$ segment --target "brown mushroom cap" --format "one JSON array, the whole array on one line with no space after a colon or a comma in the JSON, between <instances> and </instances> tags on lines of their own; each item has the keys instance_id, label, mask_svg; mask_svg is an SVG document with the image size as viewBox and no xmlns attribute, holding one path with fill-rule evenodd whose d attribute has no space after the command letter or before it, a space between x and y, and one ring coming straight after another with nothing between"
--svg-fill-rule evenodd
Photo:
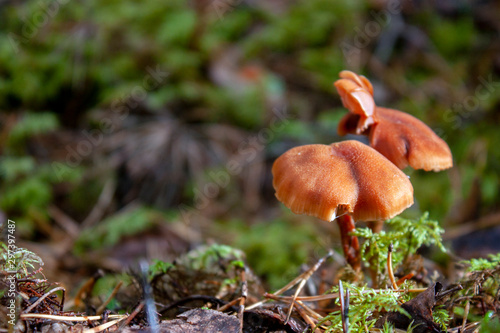
<instances>
[{"instance_id":1,"label":"brown mushroom cap","mask_svg":"<svg viewBox=\"0 0 500 333\"><path fill-rule=\"evenodd\" d=\"M447 144L424 123L416 118L406 113L399 111L380 107L376 107L377 123L370 128L369 132L370 142L371 146L387 158L397 166L402 169L409 165L415 169L422 169L426 171L438 171L447 169L453 166L452 155L450 149Z\"/></svg>"},{"instance_id":2,"label":"brown mushroom cap","mask_svg":"<svg viewBox=\"0 0 500 333\"><path fill-rule=\"evenodd\" d=\"M360 76L350 71L343 71L338 75L342 78L334 82L334 84L341 98L343 105L352 112L361 116L355 133L359 134L366 129L374 122L373 118L373 114L375 107L375 103L373 97L373 88L370 82L364 76Z\"/></svg>"},{"instance_id":3,"label":"brown mushroom cap","mask_svg":"<svg viewBox=\"0 0 500 333\"><path fill-rule=\"evenodd\" d=\"M361 118L358 114L349 113L342 117L338 126L338 134L342 136L347 134L360 134L369 135L370 141L370 145L401 169L403 169L409 165L415 169L422 169L426 171L439 171L453 167L452 155L449 146L423 122L412 116L406 113L396 110L379 107L376 107L374 112L376 120L369 128L362 132L358 133L357 129Z\"/></svg>"},{"instance_id":4,"label":"brown mushroom cap","mask_svg":"<svg viewBox=\"0 0 500 333\"><path fill-rule=\"evenodd\" d=\"M345 213L351 214L354 219L362 221L388 219L398 214L413 204L413 188L407 176L387 159L370 147L359 142L350 140L328 145L317 144L301 146L293 148L281 155L275 162L272 169L273 177L273 185L276 191L276 197L296 214L305 214L314 216L326 221L333 221L336 217Z\"/></svg>"}]
</instances>

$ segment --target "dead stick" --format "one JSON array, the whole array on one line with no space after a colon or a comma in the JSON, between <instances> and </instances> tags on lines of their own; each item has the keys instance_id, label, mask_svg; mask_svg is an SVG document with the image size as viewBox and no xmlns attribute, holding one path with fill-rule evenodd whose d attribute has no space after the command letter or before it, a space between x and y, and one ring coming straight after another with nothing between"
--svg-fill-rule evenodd
<instances>
[{"instance_id":1,"label":"dead stick","mask_svg":"<svg viewBox=\"0 0 500 333\"><path fill-rule=\"evenodd\" d=\"M237 304L239 304L242 297L238 297L238 298L233 300L217 309L217 311L223 312L230 308L231 307Z\"/></svg>"},{"instance_id":2,"label":"dead stick","mask_svg":"<svg viewBox=\"0 0 500 333\"><path fill-rule=\"evenodd\" d=\"M82 322L86 321L99 320L103 319L103 316L69 316L57 315L37 314L33 314L30 313L26 314L22 314L20 315L20 319L24 320L31 319L48 319L62 321L82 321ZM117 319L124 318L127 316L125 315L109 315L108 318L111 319Z\"/></svg>"},{"instance_id":3,"label":"dead stick","mask_svg":"<svg viewBox=\"0 0 500 333\"><path fill-rule=\"evenodd\" d=\"M333 293L325 295L307 296L299 296L295 299L298 301L317 302L325 300L334 299L339 297L339 293ZM264 296L266 298L285 302L291 300L292 296L280 296L272 294L265 293ZM403 292L414 293L419 293L424 292L427 288L417 288L413 289L402 289L394 290L394 292L405 293ZM365 290L361 292L361 294L374 293L378 293L386 291L381 289L377 289L375 290Z\"/></svg>"},{"instance_id":4,"label":"dead stick","mask_svg":"<svg viewBox=\"0 0 500 333\"><path fill-rule=\"evenodd\" d=\"M135 317L142 309L144 306L144 302L141 302L120 326L120 330L121 329L127 326Z\"/></svg>"},{"instance_id":5,"label":"dead stick","mask_svg":"<svg viewBox=\"0 0 500 333\"><path fill-rule=\"evenodd\" d=\"M311 326L311 331L313 328L315 333L319 331L316 328L315 330L316 324L312 320L305 312L300 306L295 306L296 311L297 311L304 320L305 322Z\"/></svg>"},{"instance_id":6,"label":"dead stick","mask_svg":"<svg viewBox=\"0 0 500 333\"><path fill-rule=\"evenodd\" d=\"M298 296L298 295L302 290L304 286L307 281L308 277L306 279L302 279L302 281L300 281L299 285L291 300L291 303L287 315L286 319L284 323L286 325L288 322L291 316L294 306L296 299Z\"/></svg>"},{"instance_id":7,"label":"dead stick","mask_svg":"<svg viewBox=\"0 0 500 333\"><path fill-rule=\"evenodd\" d=\"M96 313L97 315L101 315L104 311L106 307L110 302L116 295L123 283L124 282L120 281L119 282L115 287L110 295L102 305L97 309Z\"/></svg>"},{"instance_id":8,"label":"dead stick","mask_svg":"<svg viewBox=\"0 0 500 333\"><path fill-rule=\"evenodd\" d=\"M393 247L392 243L391 243L388 248L387 263L388 275L392 285L393 290L397 290L398 288L398 286L395 280L395 279L392 267L392 255Z\"/></svg>"},{"instance_id":9,"label":"dead stick","mask_svg":"<svg viewBox=\"0 0 500 333\"><path fill-rule=\"evenodd\" d=\"M318 270L321 265L326 259L332 255L331 252L333 251L329 251L329 253L325 256L321 258L318 261L315 265L305 272L306 273L302 275L302 280L301 280L293 297L292 300L285 322L285 324L287 323L290 317L293 310L293 306L299 293L300 293L303 288L305 284L314 273Z\"/></svg>"},{"instance_id":10,"label":"dead stick","mask_svg":"<svg viewBox=\"0 0 500 333\"><path fill-rule=\"evenodd\" d=\"M458 285L451 288L445 291L437 293L439 294L437 295L436 296L436 300L442 299L443 298L449 294L454 293L458 291L463 289L462 285L458 284Z\"/></svg>"},{"instance_id":11,"label":"dead stick","mask_svg":"<svg viewBox=\"0 0 500 333\"><path fill-rule=\"evenodd\" d=\"M398 280L396 281L396 285L399 287L400 286L407 280L411 279L411 278L416 274L412 272L404 276Z\"/></svg>"},{"instance_id":12,"label":"dead stick","mask_svg":"<svg viewBox=\"0 0 500 333\"><path fill-rule=\"evenodd\" d=\"M46 293L42 296L34 303L27 308L23 313L27 314L28 313L41 303L43 300L51 294L57 291L62 290L64 294L65 289L62 287L57 287L53 289Z\"/></svg>"},{"instance_id":13,"label":"dead stick","mask_svg":"<svg viewBox=\"0 0 500 333\"><path fill-rule=\"evenodd\" d=\"M301 301L299 300L297 300L297 304L298 304L312 317L317 320L323 317L324 316L322 316L306 305Z\"/></svg>"},{"instance_id":14,"label":"dead stick","mask_svg":"<svg viewBox=\"0 0 500 333\"><path fill-rule=\"evenodd\" d=\"M109 328L113 326L118 324L120 321L124 319L125 318L120 318L122 319L117 319L113 321L105 323L102 324L96 327L83 331L83 333L98 333L108 329Z\"/></svg>"},{"instance_id":15,"label":"dead stick","mask_svg":"<svg viewBox=\"0 0 500 333\"><path fill-rule=\"evenodd\" d=\"M312 268L296 277L285 286L277 291L271 294L267 294L267 293L264 295L278 295L290 289L298 283L302 281L304 277L308 275L308 274L312 275L313 272L318 269L323 262L334 254L332 250L330 250L327 255L326 255L318 260L318 261ZM262 300L247 307L246 309L249 310L253 309L265 303L268 300Z\"/></svg>"}]
</instances>

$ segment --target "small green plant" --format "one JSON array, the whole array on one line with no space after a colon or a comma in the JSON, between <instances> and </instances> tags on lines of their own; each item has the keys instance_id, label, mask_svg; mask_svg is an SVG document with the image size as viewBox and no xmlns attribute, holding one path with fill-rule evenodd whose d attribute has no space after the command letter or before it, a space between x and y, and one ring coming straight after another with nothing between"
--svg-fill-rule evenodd
<instances>
[{"instance_id":1,"label":"small green plant","mask_svg":"<svg viewBox=\"0 0 500 333\"><path fill-rule=\"evenodd\" d=\"M487 270L492 270L498 268L500 265L500 253L496 253L498 254L492 254L488 255L489 259L485 258L474 258L470 260L462 261L461 263L467 266L466 272L482 271Z\"/></svg>"},{"instance_id":2,"label":"small green plant","mask_svg":"<svg viewBox=\"0 0 500 333\"><path fill-rule=\"evenodd\" d=\"M4 271L15 272L16 279L20 279L28 277L33 273L37 273L44 264L42 259L38 255L33 252L23 248L15 247L9 247L4 243L0 241L0 271Z\"/></svg>"},{"instance_id":3,"label":"small green plant","mask_svg":"<svg viewBox=\"0 0 500 333\"><path fill-rule=\"evenodd\" d=\"M467 266L464 278L462 282L464 289L461 293L472 297L476 295L481 291L482 294L490 294L495 300L500 283L499 275L500 273L500 253L489 255L489 259L483 258L472 259L468 261L462 261L462 264Z\"/></svg>"},{"instance_id":4,"label":"small green plant","mask_svg":"<svg viewBox=\"0 0 500 333\"><path fill-rule=\"evenodd\" d=\"M174 270L180 266L184 267L190 271L204 271L210 273L221 273L221 268L226 274L230 271L235 271L247 268L244 262L245 258L245 254L240 250L223 244L213 244L209 246L202 246L193 250L178 258L177 258L175 263L171 263L160 260L153 260L153 262L149 268L149 274L151 278L157 275L167 274L170 269ZM224 280L226 284L231 284L236 283L236 278ZM227 262L226 264L222 265L222 261Z\"/></svg>"},{"instance_id":5,"label":"small green plant","mask_svg":"<svg viewBox=\"0 0 500 333\"><path fill-rule=\"evenodd\" d=\"M481 321L481 328L480 332L499 332L499 326L498 319L488 318L481 309L492 309L496 308L496 301L500 284L500 253L489 255L489 258L480 258L463 261L461 263L465 268L464 275L460 281L460 284L464 289L455 294L449 302L452 306L452 311L454 318L461 320L467 313L467 319L472 322L476 321ZM471 308L467 312L466 308Z\"/></svg>"},{"instance_id":6,"label":"small green plant","mask_svg":"<svg viewBox=\"0 0 500 333\"><path fill-rule=\"evenodd\" d=\"M167 262L156 259L154 259L152 263L149 267L149 275L150 279L156 275L159 274L165 274L170 268L174 266L172 263Z\"/></svg>"},{"instance_id":7,"label":"small green plant","mask_svg":"<svg viewBox=\"0 0 500 333\"><path fill-rule=\"evenodd\" d=\"M417 220L396 217L386 222L390 230L374 234L370 228L357 228L352 234L365 239L361 250L362 256L362 261L369 264L376 272L383 271L387 264L388 249L390 244L393 244L394 251L392 255L393 259L393 263L403 263L406 258L415 253L422 246L436 245L443 252L447 251L442 242L441 235L444 231L439 225L438 221L429 220L427 211Z\"/></svg>"},{"instance_id":8,"label":"small green plant","mask_svg":"<svg viewBox=\"0 0 500 333\"><path fill-rule=\"evenodd\" d=\"M149 268L151 283L159 292L172 301L185 297L186 290L193 294L209 295L215 296L221 299L232 299L235 295L240 293L242 272L246 272L246 280L249 285L255 284L255 279L249 267L244 263L245 255L241 250L225 245L216 243L209 246L207 245L198 247L179 257L172 263L157 261Z\"/></svg>"},{"instance_id":9,"label":"small green plant","mask_svg":"<svg viewBox=\"0 0 500 333\"><path fill-rule=\"evenodd\" d=\"M378 314L382 312L396 311L406 315L409 314L397 303L401 298L402 294L389 289L383 290L375 290L365 286L359 287L348 283L344 283L344 288L348 288L350 293L349 314L350 331L362 333L369 329L373 328L378 318ZM326 332L335 332L342 331L342 321L340 311L334 311L322 319L319 324L324 324L329 321ZM339 293L339 288L335 287L330 291L333 293ZM340 304L338 298L335 303Z\"/></svg>"},{"instance_id":10,"label":"small green plant","mask_svg":"<svg viewBox=\"0 0 500 333\"><path fill-rule=\"evenodd\" d=\"M433 309L433 314L432 312L434 322L438 323L442 328L444 330L446 330L451 319L450 315L447 309L442 306L437 306L437 307Z\"/></svg>"},{"instance_id":11,"label":"small green plant","mask_svg":"<svg viewBox=\"0 0 500 333\"><path fill-rule=\"evenodd\" d=\"M382 332L385 333L393 333L394 331L394 329L392 325L387 321L386 321L383 326L382 328Z\"/></svg>"},{"instance_id":12,"label":"small green plant","mask_svg":"<svg viewBox=\"0 0 500 333\"><path fill-rule=\"evenodd\" d=\"M392 253L394 263L403 263L406 258L413 254L423 245L435 245L445 252L447 252L441 241L441 235L444 231L437 222L428 219L428 213L424 213L421 218L414 220L397 217L386 222L389 227L389 231L383 231L379 233L374 233L368 228L358 228L353 234L364 239L362 250L362 260L378 271L384 270L387 264L388 250L390 243L397 250ZM364 332L374 326L378 318L378 314L382 312L395 311L408 315L404 309L400 307L400 303L408 301L410 297L408 293L395 292L391 289L381 290L372 289L365 286L359 287L345 283L351 294L349 308L349 319L351 332ZM341 330L342 325L340 311L336 311L323 318L322 323L330 321L327 332L333 332ZM448 313L445 309L438 309L433 312L435 321L445 328L450 319ZM383 332L392 332L392 327L386 323L383 328ZM411 287L406 281L400 288L404 290ZM334 293L338 292L338 286L331 291ZM410 325L408 332L414 330Z\"/></svg>"}]
</instances>

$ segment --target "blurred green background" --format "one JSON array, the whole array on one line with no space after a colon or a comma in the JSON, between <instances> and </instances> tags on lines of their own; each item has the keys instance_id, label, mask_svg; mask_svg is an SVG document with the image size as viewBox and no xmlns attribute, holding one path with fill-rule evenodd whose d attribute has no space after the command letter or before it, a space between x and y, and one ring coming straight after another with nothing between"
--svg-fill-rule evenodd
<instances>
[{"instance_id":1,"label":"blurred green background","mask_svg":"<svg viewBox=\"0 0 500 333\"><path fill-rule=\"evenodd\" d=\"M329 247L340 247L336 226L304 216L295 216L275 200L270 169L274 160L287 149L300 144L329 143L345 139L336 134L337 121L346 113L332 84L344 68L367 76L374 85L376 104L405 111L428 123L450 146L455 160L453 169L435 174L407 169L415 189L416 204L403 214L414 218L427 211L448 230L468 222L499 216L500 130L500 5L494 1L290 1L236 0L160 1L36 1L5 1L0 3L0 217L15 220L19 245L33 249L48 261L44 272L61 280L65 274L85 274L94 267L117 269L140 256L169 259L201 243L220 242L242 248L255 271L277 287L296 273L300 264L325 253Z\"/></svg>"}]
</instances>

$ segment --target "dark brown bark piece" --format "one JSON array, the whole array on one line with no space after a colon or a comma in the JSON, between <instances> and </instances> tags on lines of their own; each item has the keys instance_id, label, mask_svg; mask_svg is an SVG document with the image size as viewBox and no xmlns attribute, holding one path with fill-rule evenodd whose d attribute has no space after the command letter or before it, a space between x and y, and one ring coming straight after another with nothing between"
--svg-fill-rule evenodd
<instances>
[{"instance_id":1,"label":"dark brown bark piece","mask_svg":"<svg viewBox=\"0 0 500 333\"><path fill-rule=\"evenodd\" d=\"M420 294L411 300L403 304L402 308L407 311L410 316L410 318L405 315L398 312L391 312L377 321L375 326L380 328L387 321L393 324L395 328L406 330L411 324L414 328L413 333L426 333L433 332L440 333L442 331L439 325L433 321L432 310L436 303L436 297L442 288L441 283L437 282L436 283Z\"/></svg>"},{"instance_id":2,"label":"dark brown bark piece","mask_svg":"<svg viewBox=\"0 0 500 333\"><path fill-rule=\"evenodd\" d=\"M273 311L266 309L260 309L245 311L244 314L244 318L243 333L255 333L276 332L299 333L303 332L307 325L302 320L297 320L292 316L285 325L286 315L278 307L277 311Z\"/></svg>"}]
</instances>

